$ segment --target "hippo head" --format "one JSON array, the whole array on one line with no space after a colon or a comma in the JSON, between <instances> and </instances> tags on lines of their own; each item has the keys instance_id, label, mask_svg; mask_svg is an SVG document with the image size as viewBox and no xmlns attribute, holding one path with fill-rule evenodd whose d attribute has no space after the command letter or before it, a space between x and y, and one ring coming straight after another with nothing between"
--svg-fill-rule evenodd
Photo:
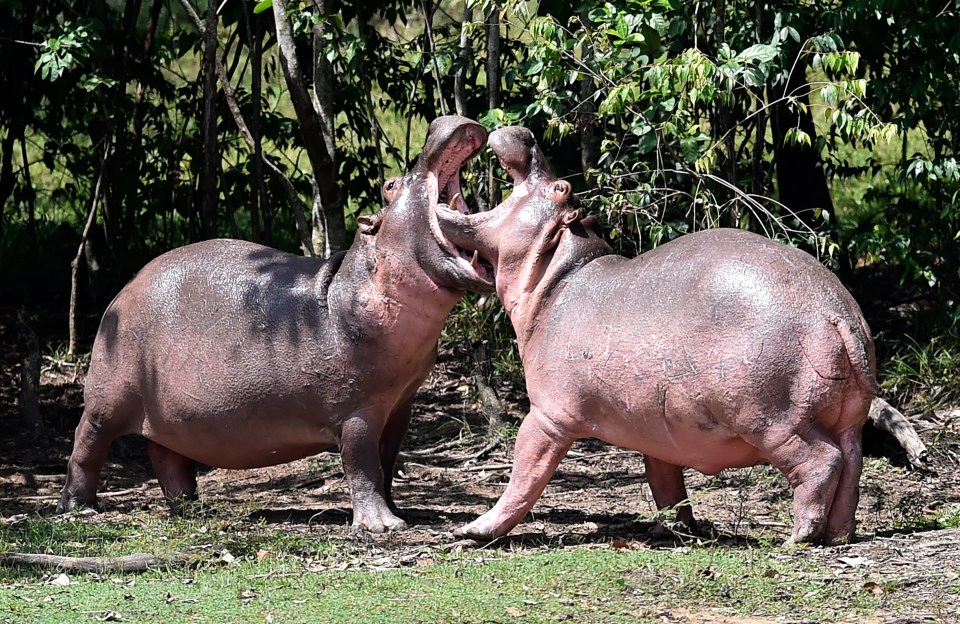
<instances>
[{"instance_id":1,"label":"hippo head","mask_svg":"<svg viewBox=\"0 0 960 624\"><path fill-rule=\"evenodd\" d=\"M580 221L580 213L568 182L557 178L530 130L522 127L504 127L489 135L488 144L497 156L501 165L513 179L514 187L511 195L492 211L468 215L458 210L440 210L438 222L444 237L463 250L473 250L484 260L490 263L497 278L497 291L506 305L500 277L509 276L510 285L523 285L534 288L550 262L563 234Z\"/></svg>"},{"instance_id":2,"label":"hippo head","mask_svg":"<svg viewBox=\"0 0 960 624\"><path fill-rule=\"evenodd\" d=\"M412 170L405 175L387 180L381 190L387 206L376 214L358 217L358 238L368 237L365 242L378 250L378 256L398 261L407 274L417 265L438 289L456 294L469 290L488 292L493 289L493 277L490 268L445 238L437 222L437 205L442 205L445 212L451 209L470 213L462 197L459 176L461 166L480 151L484 144L487 134L483 126L469 119L458 116L442 116L431 123L423 150Z\"/></svg>"}]
</instances>

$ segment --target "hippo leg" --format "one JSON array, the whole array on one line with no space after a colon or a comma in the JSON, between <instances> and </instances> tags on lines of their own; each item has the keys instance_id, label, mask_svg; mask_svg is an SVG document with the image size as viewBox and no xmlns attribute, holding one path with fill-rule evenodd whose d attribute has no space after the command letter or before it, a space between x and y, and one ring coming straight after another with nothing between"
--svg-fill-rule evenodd
<instances>
[{"instance_id":1,"label":"hippo leg","mask_svg":"<svg viewBox=\"0 0 960 624\"><path fill-rule=\"evenodd\" d=\"M176 515L183 515L188 509L189 503L197 500L197 480L196 476L197 462L155 442L148 440L147 445L147 451L156 476L172 513Z\"/></svg>"},{"instance_id":2,"label":"hippo leg","mask_svg":"<svg viewBox=\"0 0 960 624\"><path fill-rule=\"evenodd\" d=\"M373 533L406 529L406 523L394 515L390 509L385 496L385 479L378 446L383 427L373 425L382 420L364 415L353 415L344 422L342 427L341 454L344 471L352 497L354 531L365 529Z\"/></svg>"},{"instance_id":3,"label":"hippo leg","mask_svg":"<svg viewBox=\"0 0 960 624\"><path fill-rule=\"evenodd\" d=\"M75 431L74 446L68 463L66 480L55 513L63 513L71 510L78 506L96 508L96 498L99 476L107 457L109 448L116 436L107 434L101 424L105 420L92 414L89 410L85 410Z\"/></svg>"},{"instance_id":4,"label":"hippo leg","mask_svg":"<svg viewBox=\"0 0 960 624\"><path fill-rule=\"evenodd\" d=\"M384 495L387 503L392 512L396 513L397 509L392 497L392 484L395 473L396 461L403 441L408 430L411 414L412 399L408 399L396 407L389 417L380 438L380 458L384 480Z\"/></svg>"},{"instance_id":5,"label":"hippo leg","mask_svg":"<svg viewBox=\"0 0 960 624\"><path fill-rule=\"evenodd\" d=\"M836 438L842 454L843 466L840 478L830 511L824 541L829 544L851 542L855 535L855 515L859 499L859 481L863 464L861 425L842 430Z\"/></svg>"},{"instance_id":6,"label":"hippo leg","mask_svg":"<svg viewBox=\"0 0 960 624\"><path fill-rule=\"evenodd\" d=\"M746 439L767 454L770 462L784 474L794 491L793 497L794 525L791 537L787 543L811 542L819 539L826 529L828 514L840 479L843 466L842 452L819 424L813 423L804 431L791 433L785 437L774 428L770 428ZM790 422L789 418L780 422Z\"/></svg>"},{"instance_id":7,"label":"hippo leg","mask_svg":"<svg viewBox=\"0 0 960 624\"><path fill-rule=\"evenodd\" d=\"M533 409L522 422L516 438L512 471L506 490L492 509L470 524L454 531L455 535L480 540L491 540L506 534L517 525L532 508L540 496L562 460L570 449L575 438L563 430L537 410Z\"/></svg>"},{"instance_id":8,"label":"hippo leg","mask_svg":"<svg viewBox=\"0 0 960 624\"><path fill-rule=\"evenodd\" d=\"M644 460L646 477L658 509L670 509L676 507L676 519L692 529L695 525L690 503L684 503L688 498L681 466L674 465L645 455Z\"/></svg>"}]
</instances>

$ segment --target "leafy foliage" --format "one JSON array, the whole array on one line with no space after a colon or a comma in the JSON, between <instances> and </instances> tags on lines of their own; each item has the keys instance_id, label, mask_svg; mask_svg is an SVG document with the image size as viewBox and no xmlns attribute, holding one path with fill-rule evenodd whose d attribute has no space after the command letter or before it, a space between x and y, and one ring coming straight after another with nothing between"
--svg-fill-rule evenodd
<instances>
[{"instance_id":1,"label":"leafy foliage","mask_svg":"<svg viewBox=\"0 0 960 624\"><path fill-rule=\"evenodd\" d=\"M812 250L850 281L861 267L883 267L896 286L883 303L888 309L910 299L935 312L943 334L955 333L960 282L960 169L957 162L960 1L918 5L907 0L748 3L740 0L688 3L671 0L619 0L570 3L479 0L435 3L342 1L327 15L317 3L304 0L288 4L303 73L311 78L320 58L330 62L334 80L336 159L349 228L358 213L378 208L380 181L411 163L428 122L438 114L454 112L455 74L465 74L466 113L491 127L520 123L535 130L559 173L570 177L587 207L599 213L617 249L630 255L695 229L725 225L752 229ZM36 284L71 251L42 253L58 235L68 251L85 222L105 155L102 208L90 246L91 274L114 276L98 286L105 299L149 256L198 238L202 141L201 37L180 3L91 3L66 13L58 3L5 2L0 12L0 85L6 95L0 115L0 225L8 289L22 295L20 283ZM218 22L221 57L242 116L250 121L259 102L264 150L302 198L313 196L316 181L304 165L304 141L293 118L277 51L271 0L247 0L222 6ZM261 239L279 248L296 249L295 205L276 177L266 178L262 215L252 211L260 196L254 161L221 97L217 138L223 155L219 177L218 235ZM487 107L486 32L490 20L502 21L500 108ZM479 162L466 174L474 205L488 206L485 163ZM262 45L262 91L253 92L252 57ZM327 28L321 40L313 39L318 24Z\"/></svg>"}]
</instances>

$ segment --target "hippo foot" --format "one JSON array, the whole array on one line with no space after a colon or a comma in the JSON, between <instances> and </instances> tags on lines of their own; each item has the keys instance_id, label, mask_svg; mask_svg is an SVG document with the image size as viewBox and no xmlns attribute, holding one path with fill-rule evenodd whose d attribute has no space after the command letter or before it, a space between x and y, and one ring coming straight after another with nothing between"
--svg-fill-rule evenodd
<instances>
[{"instance_id":1,"label":"hippo foot","mask_svg":"<svg viewBox=\"0 0 960 624\"><path fill-rule=\"evenodd\" d=\"M66 505L59 502L55 510L54 515L87 516L100 514L100 512L97 506L78 502L72 502Z\"/></svg>"},{"instance_id":2,"label":"hippo foot","mask_svg":"<svg viewBox=\"0 0 960 624\"><path fill-rule=\"evenodd\" d=\"M823 542L823 526L819 524L809 524L811 525L796 526L791 537L783 545L787 547L805 544L811 544L819 542Z\"/></svg>"},{"instance_id":3,"label":"hippo foot","mask_svg":"<svg viewBox=\"0 0 960 624\"><path fill-rule=\"evenodd\" d=\"M496 530L492 528L482 526L477 521L466 526L453 530L453 536L458 537L467 538L482 542L489 542L495 540L498 536Z\"/></svg>"},{"instance_id":4,"label":"hippo foot","mask_svg":"<svg viewBox=\"0 0 960 624\"><path fill-rule=\"evenodd\" d=\"M197 518L205 515L210 512L203 504L195 493L188 494L182 493L165 496L171 516L187 518Z\"/></svg>"},{"instance_id":5,"label":"hippo foot","mask_svg":"<svg viewBox=\"0 0 960 624\"><path fill-rule=\"evenodd\" d=\"M350 531L355 534L365 532L378 534L388 532L407 530L408 526L407 523L389 512L385 512L376 516L357 516L356 514Z\"/></svg>"}]
</instances>

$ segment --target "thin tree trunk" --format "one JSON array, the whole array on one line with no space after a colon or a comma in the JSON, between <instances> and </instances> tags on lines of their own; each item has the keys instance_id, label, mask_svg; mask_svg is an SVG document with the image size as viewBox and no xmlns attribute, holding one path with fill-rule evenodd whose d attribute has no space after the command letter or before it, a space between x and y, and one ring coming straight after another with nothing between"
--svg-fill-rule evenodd
<instances>
[{"instance_id":1,"label":"thin tree trunk","mask_svg":"<svg viewBox=\"0 0 960 624\"><path fill-rule=\"evenodd\" d=\"M9 198L12 194L15 186L15 178L13 171L12 161L16 140L16 136L20 133L15 131L13 123L9 123L7 127L7 132L0 146L0 152L2 152L2 164L0 164L0 231L2 231L4 219L3 213Z\"/></svg>"},{"instance_id":2,"label":"thin tree trunk","mask_svg":"<svg viewBox=\"0 0 960 624\"><path fill-rule=\"evenodd\" d=\"M425 29L424 34L427 40L430 60L431 59L432 73L437 91L436 98L440 111L442 115L447 115L446 103L444 99L442 83L439 72L439 65L437 62L436 44L433 32L433 18L435 11L433 3L429 0L421 0L423 12Z\"/></svg>"},{"instance_id":3,"label":"thin tree trunk","mask_svg":"<svg viewBox=\"0 0 960 624\"><path fill-rule=\"evenodd\" d=\"M259 15L251 15L252 7L251 3L243 3L243 18L248 40L248 46L251 56L251 133L253 142L255 183L257 192L256 200L251 202L250 211L251 233L254 242L270 244L270 237L261 233L260 222L260 214L264 213L264 221L268 211L263 158L261 129L262 61L262 21Z\"/></svg>"},{"instance_id":4,"label":"thin tree trunk","mask_svg":"<svg viewBox=\"0 0 960 624\"><path fill-rule=\"evenodd\" d=\"M494 1L487 16L487 54L486 63L487 85L487 103L490 110L500 108L500 67L499 63L501 51L500 28L500 10L499 2ZM500 189L495 180L493 163L489 162L487 174L488 178L488 194L491 208L499 204L501 199Z\"/></svg>"},{"instance_id":5,"label":"thin tree trunk","mask_svg":"<svg viewBox=\"0 0 960 624\"><path fill-rule=\"evenodd\" d=\"M376 112L373 100L372 89L366 89L365 101L374 149L376 154L378 170L378 178L381 184L385 181L385 170L382 145L386 143ZM368 37L370 33L370 24L365 20L359 20L358 27L361 37ZM366 68L361 68L361 75L367 75ZM360 62L365 64L365 60Z\"/></svg>"},{"instance_id":6,"label":"thin tree trunk","mask_svg":"<svg viewBox=\"0 0 960 624\"><path fill-rule=\"evenodd\" d=\"M320 20L313 27L313 52L315 61L313 75L313 105L319 116L321 129L327 156L333 169L337 169L334 126L336 111L334 98L335 80L332 63L328 60L324 49L327 45L326 36L333 33L335 27L326 20ZM314 254L321 257L329 257L334 250L346 248L346 240L338 241L331 241L332 235L319 189L315 188L312 210L312 241ZM314 0L314 4L321 15L326 16L339 12L340 8L338 0ZM340 211L342 216L342 205Z\"/></svg>"},{"instance_id":7,"label":"thin tree trunk","mask_svg":"<svg viewBox=\"0 0 960 624\"><path fill-rule=\"evenodd\" d=\"M28 214L28 232L31 255L36 249L37 242L36 219L36 211L35 192L32 182L29 166L28 154L26 149L25 136L21 134L20 140L24 179L24 197L26 201Z\"/></svg>"},{"instance_id":8,"label":"thin tree trunk","mask_svg":"<svg viewBox=\"0 0 960 624\"><path fill-rule=\"evenodd\" d=\"M154 0L152 5L142 49L142 58L145 62L152 51L156 32L159 23L160 11L164 4L163 0ZM142 81L137 81L134 105L133 122L135 146L139 149L142 138L144 118L144 109L145 87Z\"/></svg>"},{"instance_id":9,"label":"thin tree trunk","mask_svg":"<svg viewBox=\"0 0 960 624\"><path fill-rule=\"evenodd\" d=\"M285 175L280 167L264 155L263 162L266 170L283 188L289 202L296 225L302 248L306 254L310 254L310 232L305 216L307 209L289 178ZM251 150L254 149L254 139L237 103L232 85L227 79L224 67L218 57L216 65L216 69L228 108L242 138ZM204 25L188 0L180 0L181 4L199 32L203 35L206 31ZM269 236L269 225L268 216L273 216L268 212L264 212L265 236Z\"/></svg>"},{"instance_id":10,"label":"thin tree trunk","mask_svg":"<svg viewBox=\"0 0 960 624\"><path fill-rule=\"evenodd\" d=\"M498 394L491 384L493 376L492 371L492 354L488 345L481 341L474 344L471 349L471 356L474 366L474 373L472 380L480 400L481 410L487 421L487 433L492 434L498 432L506 423L506 411Z\"/></svg>"},{"instance_id":11,"label":"thin tree trunk","mask_svg":"<svg viewBox=\"0 0 960 624\"><path fill-rule=\"evenodd\" d=\"M457 114L463 116L469 116L466 87L469 66L472 55L472 49L468 35L468 28L473 19L473 7L465 4L460 33L458 59L459 64L454 79L454 95Z\"/></svg>"},{"instance_id":12,"label":"thin tree trunk","mask_svg":"<svg viewBox=\"0 0 960 624\"><path fill-rule=\"evenodd\" d=\"M595 133L598 119L594 102L595 88L594 79L586 70L580 82L579 125L581 136L581 166L585 182L589 182L589 173L595 166L598 158L599 146L599 140ZM584 7L580 13L579 18L584 28L588 28L589 22L588 10ZM592 49L584 51L581 61L584 65L589 67L592 56Z\"/></svg>"},{"instance_id":13,"label":"thin tree trunk","mask_svg":"<svg viewBox=\"0 0 960 624\"><path fill-rule=\"evenodd\" d=\"M25 312L22 308L18 313L18 337L21 359L19 407L20 418L23 424L35 429L42 426L42 417L39 407L39 397L41 366L40 361L40 347L38 337L29 325Z\"/></svg>"},{"instance_id":14,"label":"thin tree trunk","mask_svg":"<svg viewBox=\"0 0 960 624\"><path fill-rule=\"evenodd\" d=\"M78 280L79 268L81 260L84 256L85 246L92 226L95 221L97 206L100 200L101 189L107 168L110 145L108 140L105 143L89 211L77 250L76 254L71 263L71 286L68 316L68 343L67 358L71 360L75 359L77 352L77 314Z\"/></svg>"},{"instance_id":15,"label":"thin tree trunk","mask_svg":"<svg viewBox=\"0 0 960 624\"><path fill-rule=\"evenodd\" d=\"M219 154L217 142L217 79L216 75L217 51L217 4L211 0L207 4L206 29L204 40L204 53L203 57L204 87L203 139L204 151L200 186L202 190L201 227L202 237L208 239L216 237L217 231L216 217L218 194L218 172Z\"/></svg>"},{"instance_id":16,"label":"thin tree trunk","mask_svg":"<svg viewBox=\"0 0 960 624\"><path fill-rule=\"evenodd\" d=\"M324 247L337 252L346 247L346 232L340 191L335 164L330 157L332 147L328 149L323 133L321 118L313 103L306 86L297 55L292 26L287 15L287 0L273 0L273 9L282 68L292 103L298 119L307 154L312 166L315 182L315 192L319 199L322 208L326 230L324 234L328 242Z\"/></svg>"}]
</instances>

